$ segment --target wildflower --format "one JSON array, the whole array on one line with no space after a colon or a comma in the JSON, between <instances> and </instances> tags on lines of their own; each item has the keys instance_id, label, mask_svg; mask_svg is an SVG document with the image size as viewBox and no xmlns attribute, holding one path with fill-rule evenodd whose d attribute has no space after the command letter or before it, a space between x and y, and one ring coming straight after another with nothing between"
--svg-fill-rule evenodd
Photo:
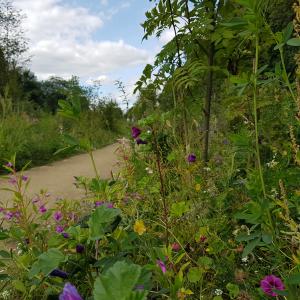
<instances>
[{"instance_id":1,"label":"wildflower","mask_svg":"<svg viewBox=\"0 0 300 300\"><path fill-rule=\"evenodd\" d=\"M13 168L13 166L12 162L8 162L5 166L9 168Z\"/></svg>"},{"instance_id":2,"label":"wildflower","mask_svg":"<svg viewBox=\"0 0 300 300\"><path fill-rule=\"evenodd\" d=\"M21 215L20 211L16 211L14 214L14 217L18 219L19 219Z\"/></svg>"},{"instance_id":3,"label":"wildflower","mask_svg":"<svg viewBox=\"0 0 300 300\"><path fill-rule=\"evenodd\" d=\"M205 236L201 236L199 240L200 242L204 243L207 239L207 237Z\"/></svg>"},{"instance_id":4,"label":"wildflower","mask_svg":"<svg viewBox=\"0 0 300 300\"><path fill-rule=\"evenodd\" d=\"M131 130L132 136L134 139L139 138L137 137L141 134L141 130L140 129L136 127L132 127Z\"/></svg>"},{"instance_id":5,"label":"wildflower","mask_svg":"<svg viewBox=\"0 0 300 300\"><path fill-rule=\"evenodd\" d=\"M162 260L157 260L157 266L160 267L161 271L164 273L166 273L166 266Z\"/></svg>"},{"instance_id":6,"label":"wildflower","mask_svg":"<svg viewBox=\"0 0 300 300\"><path fill-rule=\"evenodd\" d=\"M15 177L12 177L9 179L9 183L13 185L17 184L17 179Z\"/></svg>"},{"instance_id":7,"label":"wildflower","mask_svg":"<svg viewBox=\"0 0 300 300\"><path fill-rule=\"evenodd\" d=\"M5 208L1 207L0 208L0 213L5 211Z\"/></svg>"},{"instance_id":8,"label":"wildflower","mask_svg":"<svg viewBox=\"0 0 300 300\"><path fill-rule=\"evenodd\" d=\"M193 163L196 162L196 155L192 153L193 154L189 154L187 158L187 159L189 163Z\"/></svg>"},{"instance_id":9,"label":"wildflower","mask_svg":"<svg viewBox=\"0 0 300 300\"><path fill-rule=\"evenodd\" d=\"M68 274L67 273L63 271L58 269L54 269L49 275L53 277L59 277L63 279L64 279L68 278Z\"/></svg>"},{"instance_id":10,"label":"wildflower","mask_svg":"<svg viewBox=\"0 0 300 300\"><path fill-rule=\"evenodd\" d=\"M108 208L114 208L114 204L112 203L107 203L106 206Z\"/></svg>"},{"instance_id":11,"label":"wildflower","mask_svg":"<svg viewBox=\"0 0 300 300\"><path fill-rule=\"evenodd\" d=\"M82 254L83 253L85 249L84 245L80 244L79 243L76 247L76 251L78 254Z\"/></svg>"},{"instance_id":12,"label":"wildflower","mask_svg":"<svg viewBox=\"0 0 300 300\"><path fill-rule=\"evenodd\" d=\"M34 204L39 202L40 200L39 196L35 196L32 200L32 204L33 202Z\"/></svg>"},{"instance_id":13,"label":"wildflower","mask_svg":"<svg viewBox=\"0 0 300 300\"><path fill-rule=\"evenodd\" d=\"M147 144L147 141L145 141L139 138L137 138L136 141L137 145Z\"/></svg>"},{"instance_id":14,"label":"wildflower","mask_svg":"<svg viewBox=\"0 0 300 300\"><path fill-rule=\"evenodd\" d=\"M260 285L261 288L266 295L274 297L278 296L278 294L273 290L279 290L281 291L285 289L284 285L281 279L273 275L269 275L267 276L261 280Z\"/></svg>"},{"instance_id":15,"label":"wildflower","mask_svg":"<svg viewBox=\"0 0 300 300\"><path fill-rule=\"evenodd\" d=\"M40 213L44 213L48 211L47 210L45 206L43 205L42 204L39 208Z\"/></svg>"},{"instance_id":16,"label":"wildflower","mask_svg":"<svg viewBox=\"0 0 300 300\"><path fill-rule=\"evenodd\" d=\"M224 292L220 289L215 289L214 294L217 296L221 296L223 293Z\"/></svg>"},{"instance_id":17,"label":"wildflower","mask_svg":"<svg viewBox=\"0 0 300 300\"><path fill-rule=\"evenodd\" d=\"M63 231L62 236L67 239L70 237L68 233L64 232Z\"/></svg>"},{"instance_id":18,"label":"wildflower","mask_svg":"<svg viewBox=\"0 0 300 300\"><path fill-rule=\"evenodd\" d=\"M173 243L172 246L172 250L177 252L178 251L182 248L181 247L178 243Z\"/></svg>"},{"instance_id":19,"label":"wildflower","mask_svg":"<svg viewBox=\"0 0 300 300\"><path fill-rule=\"evenodd\" d=\"M6 220L10 220L14 217L14 213L12 212L7 212L5 215Z\"/></svg>"},{"instance_id":20,"label":"wildflower","mask_svg":"<svg viewBox=\"0 0 300 300\"><path fill-rule=\"evenodd\" d=\"M58 233L62 233L64 231L64 227L60 225L56 226L56 232Z\"/></svg>"},{"instance_id":21,"label":"wildflower","mask_svg":"<svg viewBox=\"0 0 300 300\"><path fill-rule=\"evenodd\" d=\"M248 256L244 257L241 259L243 263L247 263L248 261L248 257L246 257Z\"/></svg>"},{"instance_id":22,"label":"wildflower","mask_svg":"<svg viewBox=\"0 0 300 300\"><path fill-rule=\"evenodd\" d=\"M76 287L69 283L66 283L64 287L63 292L60 294L59 299L60 300L83 300L77 290Z\"/></svg>"},{"instance_id":23,"label":"wildflower","mask_svg":"<svg viewBox=\"0 0 300 300\"><path fill-rule=\"evenodd\" d=\"M0 295L1 295L1 299L9 299L10 295L10 292L7 290L3 291Z\"/></svg>"},{"instance_id":24,"label":"wildflower","mask_svg":"<svg viewBox=\"0 0 300 300\"><path fill-rule=\"evenodd\" d=\"M103 205L104 203L104 201L96 201L95 203L95 207L98 207Z\"/></svg>"},{"instance_id":25,"label":"wildflower","mask_svg":"<svg viewBox=\"0 0 300 300\"><path fill-rule=\"evenodd\" d=\"M58 222L62 220L62 215L61 211L56 211L53 216L54 220Z\"/></svg>"},{"instance_id":26,"label":"wildflower","mask_svg":"<svg viewBox=\"0 0 300 300\"><path fill-rule=\"evenodd\" d=\"M22 177L22 181L27 182L29 178L28 176L24 175Z\"/></svg>"},{"instance_id":27,"label":"wildflower","mask_svg":"<svg viewBox=\"0 0 300 300\"><path fill-rule=\"evenodd\" d=\"M151 168L147 167L145 169L148 174L153 174L153 170Z\"/></svg>"},{"instance_id":28,"label":"wildflower","mask_svg":"<svg viewBox=\"0 0 300 300\"><path fill-rule=\"evenodd\" d=\"M141 220L136 220L135 224L134 225L134 232L138 233L139 235L143 235L146 230L146 228L143 221Z\"/></svg>"}]
</instances>

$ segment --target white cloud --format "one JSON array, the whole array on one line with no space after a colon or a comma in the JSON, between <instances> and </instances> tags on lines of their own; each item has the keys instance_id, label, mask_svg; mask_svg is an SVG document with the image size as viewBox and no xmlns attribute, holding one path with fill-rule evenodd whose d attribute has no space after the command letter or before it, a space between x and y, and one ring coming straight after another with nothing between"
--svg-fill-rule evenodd
<instances>
[{"instance_id":1,"label":"white cloud","mask_svg":"<svg viewBox=\"0 0 300 300\"><path fill-rule=\"evenodd\" d=\"M66 77L73 75L87 78L94 77L116 70L145 63L149 61L149 56L147 51L134 47L121 40L117 41L96 41L92 36L95 31L100 29L103 24L103 18L92 14L88 9L79 6L75 7L66 5L63 0L14 0L17 7L23 10L27 17L24 24L25 30L30 40L29 53L32 57L31 68L41 78L45 78L51 75Z\"/></svg>"},{"instance_id":2,"label":"white cloud","mask_svg":"<svg viewBox=\"0 0 300 300\"><path fill-rule=\"evenodd\" d=\"M163 44L165 44L171 41L174 37L175 36L174 31L173 29L168 29L164 31L163 31L160 37L159 36L159 41Z\"/></svg>"}]
</instances>

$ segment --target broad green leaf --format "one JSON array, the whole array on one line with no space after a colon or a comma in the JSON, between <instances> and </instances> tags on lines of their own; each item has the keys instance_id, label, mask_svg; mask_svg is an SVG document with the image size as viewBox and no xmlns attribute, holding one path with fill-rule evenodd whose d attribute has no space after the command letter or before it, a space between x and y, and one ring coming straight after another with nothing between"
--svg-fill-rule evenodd
<instances>
[{"instance_id":1,"label":"broad green leaf","mask_svg":"<svg viewBox=\"0 0 300 300\"><path fill-rule=\"evenodd\" d=\"M29 278L32 278L40 273L43 273L46 277L52 271L58 267L60 263L62 263L65 259L65 257L63 253L59 250L55 248L50 248L47 252L43 253L38 257L37 261L33 264L31 269L29 272Z\"/></svg>"},{"instance_id":2,"label":"broad green leaf","mask_svg":"<svg viewBox=\"0 0 300 300\"><path fill-rule=\"evenodd\" d=\"M263 243L264 241L267 245L272 243L273 238L271 234L265 233L263 233L262 236Z\"/></svg>"},{"instance_id":3,"label":"broad green leaf","mask_svg":"<svg viewBox=\"0 0 300 300\"><path fill-rule=\"evenodd\" d=\"M201 280L203 273L202 269L201 268L193 267L194 268L190 268L188 274L188 279L191 283L195 283Z\"/></svg>"},{"instance_id":4,"label":"broad green leaf","mask_svg":"<svg viewBox=\"0 0 300 300\"><path fill-rule=\"evenodd\" d=\"M293 38L287 41L287 45L292 46L299 47L300 45L300 38Z\"/></svg>"},{"instance_id":5,"label":"broad green leaf","mask_svg":"<svg viewBox=\"0 0 300 300\"><path fill-rule=\"evenodd\" d=\"M142 300L146 299L147 291L143 290L138 290L138 286L142 283L139 281L142 274L142 269L140 266L133 264L129 264L125 262L117 262L105 273L98 277L95 282L93 294L95 300Z\"/></svg>"},{"instance_id":6,"label":"broad green leaf","mask_svg":"<svg viewBox=\"0 0 300 300\"><path fill-rule=\"evenodd\" d=\"M13 286L16 290L21 292L24 293L26 292L26 288L23 282L19 280L13 280L12 283Z\"/></svg>"},{"instance_id":7,"label":"broad green leaf","mask_svg":"<svg viewBox=\"0 0 300 300\"><path fill-rule=\"evenodd\" d=\"M4 250L0 250L0 256L4 258L11 258L11 254L8 252Z\"/></svg>"},{"instance_id":8,"label":"broad green leaf","mask_svg":"<svg viewBox=\"0 0 300 300\"><path fill-rule=\"evenodd\" d=\"M96 209L92 214L88 222L89 228L89 236L91 240L98 240L102 238L107 231L109 226L113 223L117 216L121 213L119 209L109 208L108 208L104 205L101 206L96 208Z\"/></svg>"},{"instance_id":9,"label":"broad green leaf","mask_svg":"<svg viewBox=\"0 0 300 300\"><path fill-rule=\"evenodd\" d=\"M295 285L300 284L300 273L298 273L296 274L291 275L287 278L286 278L285 282L290 285Z\"/></svg>"},{"instance_id":10,"label":"broad green leaf","mask_svg":"<svg viewBox=\"0 0 300 300\"><path fill-rule=\"evenodd\" d=\"M189 204L184 201L180 201L182 202L174 203L172 204L171 209L171 216L177 217L181 217L182 215L190 210Z\"/></svg>"},{"instance_id":11,"label":"broad green leaf","mask_svg":"<svg viewBox=\"0 0 300 300\"><path fill-rule=\"evenodd\" d=\"M235 284L229 283L226 286L226 288L229 292L230 299L234 299L239 295L240 291L239 286Z\"/></svg>"},{"instance_id":12,"label":"broad green leaf","mask_svg":"<svg viewBox=\"0 0 300 300\"><path fill-rule=\"evenodd\" d=\"M260 242L261 238L256 238L258 239L253 240L246 245L243 252L242 256L243 258L249 255Z\"/></svg>"}]
</instances>

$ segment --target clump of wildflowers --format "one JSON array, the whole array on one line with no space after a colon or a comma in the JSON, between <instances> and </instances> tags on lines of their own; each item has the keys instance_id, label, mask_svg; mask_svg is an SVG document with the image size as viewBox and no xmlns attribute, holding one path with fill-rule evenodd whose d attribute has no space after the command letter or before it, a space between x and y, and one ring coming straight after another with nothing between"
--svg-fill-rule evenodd
<instances>
[{"instance_id":1,"label":"clump of wildflowers","mask_svg":"<svg viewBox=\"0 0 300 300\"><path fill-rule=\"evenodd\" d=\"M138 138L141 133L141 130L140 129L136 127L132 127L131 130L132 136L134 139Z\"/></svg>"},{"instance_id":2,"label":"clump of wildflowers","mask_svg":"<svg viewBox=\"0 0 300 300\"><path fill-rule=\"evenodd\" d=\"M53 216L54 220L57 222L61 221L63 216L62 217L62 212L60 211L56 211Z\"/></svg>"},{"instance_id":3,"label":"clump of wildflowers","mask_svg":"<svg viewBox=\"0 0 300 300\"><path fill-rule=\"evenodd\" d=\"M277 277L274 275L268 275L261 280L260 285L261 288L266 295L273 297L277 297L279 295L273 290L277 290L281 291L285 289L284 285L282 281L279 277Z\"/></svg>"}]
</instances>

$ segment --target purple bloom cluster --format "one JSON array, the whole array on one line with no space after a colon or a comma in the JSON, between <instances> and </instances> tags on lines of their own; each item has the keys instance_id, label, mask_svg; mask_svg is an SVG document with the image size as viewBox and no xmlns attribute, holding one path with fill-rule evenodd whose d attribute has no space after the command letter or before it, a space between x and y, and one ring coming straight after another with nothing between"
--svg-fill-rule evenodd
<instances>
[{"instance_id":1,"label":"purple bloom cluster","mask_svg":"<svg viewBox=\"0 0 300 300\"><path fill-rule=\"evenodd\" d=\"M284 285L281 279L273 275L268 275L261 280L260 285L261 288L265 294L269 296L274 297L278 296L279 295L275 292L276 290L281 291L285 289Z\"/></svg>"},{"instance_id":2,"label":"purple bloom cluster","mask_svg":"<svg viewBox=\"0 0 300 300\"><path fill-rule=\"evenodd\" d=\"M131 130L132 136L135 140L137 144L138 145L147 144L147 141L143 140L139 137L142 131L140 129L136 127L132 127Z\"/></svg>"},{"instance_id":3,"label":"purple bloom cluster","mask_svg":"<svg viewBox=\"0 0 300 300\"><path fill-rule=\"evenodd\" d=\"M193 154L189 154L187 158L187 160L189 163L193 163L196 162L196 155L192 153Z\"/></svg>"},{"instance_id":4,"label":"purple bloom cluster","mask_svg":"<svg viewBox=\"0 0 300 300\"><path fill-rule=\"evenodd\" d=\"M9 211L11 210L6 211L6 209L2 207L0 207L0 212L3 213L5 219L8 221L12 220L13 218L18 219L22 216L21 215L20 211Z\"/></svg>"},{"instance_id":5,"label":"purple bloom cluster","mask_svg":"<svg viewBox=\"0 0 300 300\"><path fill-rule=\"evenodd\" d=\"M63 279L64 279L68 278L68 274L65 272L59 269L54 269L49 275L53 277L59 277Z\"/></svg>"},{"instance_id":6,"label":"purple bloom cluster","mask_svg":"<svg viewBox=\"0 0 300 300\"><path fill-rule=\"evenodd\" d=\"M69 283L66 283L64 287L63 292L60 294L59 299L60 300L83 300L79 293L78 292L76 288L76 287Z\"/></svg>"},{"instance_id":7,"label":"purple bloom cluster","mask_svg":"<svg viewBox=\"0 0 300 300\"><path fill-rule=\"evenodd\" d=\"M109 202L99 201L97 201L96 200L95 205L96 208L104 205L108 208L114 208L114 204Z\"/></svg>"},{"instance_id":8,"label":"purple bloom cluster","mask_svg":"<svg viewBox=\"0 0 300 300\"><path fill-rule=\"evenodd\" d=\"M53 216L54 220L57 222L61 221L63 217L62 212L60 211L56 211Z\"/></svg>"}]
</instances>

